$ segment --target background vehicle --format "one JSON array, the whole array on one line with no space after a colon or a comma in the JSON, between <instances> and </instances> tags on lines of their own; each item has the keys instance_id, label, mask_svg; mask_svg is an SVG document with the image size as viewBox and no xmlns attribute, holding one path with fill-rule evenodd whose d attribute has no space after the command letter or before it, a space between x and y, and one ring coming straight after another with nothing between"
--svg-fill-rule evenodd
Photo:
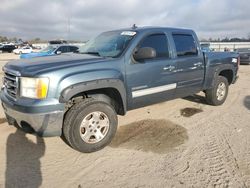
<instances>
[{"instance_id":1,"label":"background vehicle","mask_svg":"<svg viewBox=\"0 0 250 188\"><path fill-rule=\"evenodd\" d=\"M238 52L240 56L240 64L250 64L250 48L240 48L235 51Z\"/></svg>"},{"instance_id":2,"label":"background vehicle","mask_svg":"<svg viewBox=\"0 0 250 188\"><path fill-rule=\"evenodd\" d=\"M31 53L33 49L29 46L25 46L14 50L12 51L16 54L26 54Z\"/></svg>"},{"instance_id":3,"label":"background vehicle","mask_svg":"<svg viewBox=\"0 0 250 188\"><path fill-rule=\"evenodd\" d=\"M210 47L210 43L201 43L200 46L201 46L201 50L204 52L212 52L211 48Z\"/></svg>"},{"instance_id":4,"label":"background vehicle","mask_svg":"<svg viewBox=\"0 0 250 188\"><path fill-rule=\"evenodd\" d=\"M2 45L4 46L0 47L0 51L5 52L11 53L15 48L16 50L16 46L12 45Z\"/></svg>"},{"instance_id":5,"label":"background vehicle","mask_svg":"<svg viewBox=\"0 0 250 188\"><path fill-rule=\"evenodd\" d=\"M34 52L27 54L21 54L20 57L22 59L26 59L36 57L49 56L63 54L61 53L77 52L78 48L79 49L77 46L69 45L63 45L57 46L51 45L46 48L38 52Z\"/></svg>"},{"instance_id":6,"label":"background vehicle","mask_svg":"<svg viewBox=\"0 0 250 188\"><path fill-rule=\"evenodd\" d=\"M59 56L54 56L9 62L4 67L4 88L2 92L1 99L9 124L16 123L25 130L29 130L43 136L59 136L63 135L71 147L82 152L91 152L99 150L110 143L117 129L117 115L124 115L129 110L172 99L187 96L201 91L205 92L207 102L212 105L222 105L227 97L229 86L236 82L239 63L238 54L223 52L202 52L196 35L192 30L169 28L160 28L146 27L144 28L133 28L104 32L84 45L79 51L79 53L63 54Z\"/></svg>"},{"instance_id":7,"label":"background vehicle","mask_svg":"<svg viewBox=\"0 0 250 188\"><path fill-rule=\"evenodd\" d=\"M67 41L65 40L52 40L48 42L50 46L51 45L56 45L63 44L67 44Z\"/></svg>"}]
</instances>

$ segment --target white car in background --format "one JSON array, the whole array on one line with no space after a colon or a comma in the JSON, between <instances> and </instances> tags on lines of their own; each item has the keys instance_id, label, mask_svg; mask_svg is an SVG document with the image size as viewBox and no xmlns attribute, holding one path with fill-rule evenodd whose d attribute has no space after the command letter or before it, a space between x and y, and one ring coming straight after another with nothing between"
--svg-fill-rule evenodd
<instances>
[{"instance_id":1,"label":"white car in background","mask_svg":"<svg viewBox=\"0 0 250 188\"><path fill-rule=\"evenodd\" d=\"M33 49L29 46L24 46L26 47L22 47L14 50L12 51L16 54L24 54L31 53Z\"/></svg>"}]
</instances>

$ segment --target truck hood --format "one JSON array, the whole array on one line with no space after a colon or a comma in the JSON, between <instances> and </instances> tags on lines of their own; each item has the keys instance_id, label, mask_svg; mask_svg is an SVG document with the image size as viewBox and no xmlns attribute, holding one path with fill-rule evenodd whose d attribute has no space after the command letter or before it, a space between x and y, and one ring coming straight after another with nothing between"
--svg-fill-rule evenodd
<instances>
[{"instance_id":1,"label":"truck hood","mask_svg":"<svg viewBox=\"0 0 250 188\"><path fill-rule=\"evenodd\" d=\"M58 69L62 69L71 67L80 66L87 64L99 63L105 61L109 58L94 56L95 55L79 54L75 54L69 53L71 54L63 54L55 56L39 57L28 59L21 59L13 61L8 62L4 67L3 69L11 70L15 72L19 72L22 76L32 76L41 74L58 70Z\"/></svg>"}]
</instances>

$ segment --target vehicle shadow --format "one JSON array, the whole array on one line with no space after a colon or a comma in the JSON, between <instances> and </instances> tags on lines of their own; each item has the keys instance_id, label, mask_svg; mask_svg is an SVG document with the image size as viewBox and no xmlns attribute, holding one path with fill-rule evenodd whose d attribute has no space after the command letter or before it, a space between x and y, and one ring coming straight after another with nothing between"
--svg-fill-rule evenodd
<instances>
[{"instance_id":1,"label":"vehicle shadow","mask_svg":"<svg viewBox=\"0 0 250 188\"><path fill-rule=\"evenodd\" d=\"M6 122L7 122L6 118L0 118L0 124L2 124Z\"/></svg>"},{"instance_id":2,"label":"vehicle shadow","mask_svg":"<svg viewBox=\"0 0 250 188\"><path fill-rule=\"evenodd\" d=\"M195 95L191 95L183 98L181 99L187 100L191 102L200 103L200 104L204 104L208 105L204 96L201 96L197 94L193 94Z\"/></svg>"},{"instance_id":3,"label":"vehicle shadow","mask_svg":"<svg viewBox=\"0 0 250 188\"><path fill-rule=\"evenodd\" d=\"M6 161L5 184L5 188L14 187L40 187L42 183L42 177L40 159L45 153L45 144L43 138L39 137L36 137L36 143L30 140L26 137L26 133L22 131L17 129L15 133L10 134L7 140L6 155Z\"/></svg>"},{"instance_id":4,"label":"vehicle shadow","mask_svg":"<svg viewBox=\"0 0 250 188\"><path fill-rule=\"evenodd\" d=\"M244 99L244 105L249 111L250 109L250 96L246 96Z\"/></svg>"},{"instance_id":5,"label":"vehicle shadow","mask_svg":"<svg viewBox=\"0 0 250 188\"><path fill-rule=\"evenodd\" d=\"M141 121L122 126L118 128L117 132L115 137L111 143L110 146L114 148L123 148L148 152L160 153L160 154L169 152L169 151L173 150L178 146L184 143L188 139L187 130L181 126L165 120L143 120Z\"/></svg>"}]
</instances>

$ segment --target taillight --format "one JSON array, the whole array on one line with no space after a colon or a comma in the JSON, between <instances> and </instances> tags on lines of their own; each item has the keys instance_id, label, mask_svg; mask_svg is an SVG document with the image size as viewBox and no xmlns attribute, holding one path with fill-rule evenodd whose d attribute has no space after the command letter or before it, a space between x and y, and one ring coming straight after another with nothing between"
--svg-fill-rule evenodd
<instances>
[{"instance_id":1,"label":"taillight","mask_svg":"<svg viewBox=\"0 0 250 188\"><path fill-rule=\"evenodd\" d=\"M238 68L240 64L240 55L238 58L238 62L237 60L238 64Z\"/></svg>"}]
</instances>

